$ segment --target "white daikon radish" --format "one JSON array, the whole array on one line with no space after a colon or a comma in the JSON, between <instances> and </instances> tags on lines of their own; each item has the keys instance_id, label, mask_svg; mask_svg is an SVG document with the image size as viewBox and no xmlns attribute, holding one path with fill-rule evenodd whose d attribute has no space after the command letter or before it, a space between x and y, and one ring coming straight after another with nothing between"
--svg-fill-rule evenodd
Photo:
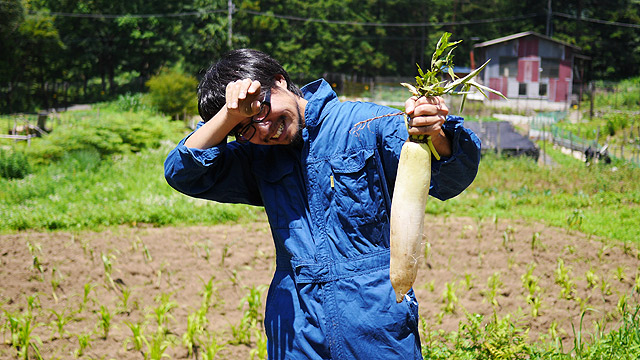
<instances>
[{"instance_id":1,"label":"white daikon radish","mask_svg":"<svg viewBox=\"0 0 640 360\"><path fill-rule=\"evenodd\" d=\"M401 302L416 280L420 250L422 244L424 213L430 185L431 169L431 154L439 161L439 157L429 137L427 143L416 142L409 140L402 146L391 208L390 237L390 279L395 292L397 302ZM430 69L425 72L418 66L419 76L416 76L416 84L401 83L416 97L434 97L446 94L463 96L460 105L461 112L467 95L472 87L484 95L489 91L506 99L504 95L498 91L482 85L473 80L484 68L490 60L460 79L455 73L452 52L461 41L449 42L450 33L445 32L441 37L432 56ZM452 80L442 80L444 71Z\"/></svg>"},{"instance_id":2,"label":"white daikon radish","mask_svg":"<svg viewBox=\"0 0 640 360\"><path fill-rule=\"evenodd\" d=\"M428 144L415 142L408 140L402 147L400 156L391 209L390 230L390 279L396 295L396 302L401 302L414 283L417 275L419 255L422 243L425 207L429 191L431 174L431 152Z\"/></svg>"}]
</instances>

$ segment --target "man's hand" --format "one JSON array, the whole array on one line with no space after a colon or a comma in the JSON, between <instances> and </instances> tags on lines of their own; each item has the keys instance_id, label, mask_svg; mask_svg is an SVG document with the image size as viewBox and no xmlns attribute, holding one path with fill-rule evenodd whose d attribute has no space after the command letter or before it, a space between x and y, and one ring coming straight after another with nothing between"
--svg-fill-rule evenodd
<instances>
[{"instance_id":1,"label":"man's hand","mask_svg":"<svg viewBox=\"0 0 640 360\"><path fill-rule=\"evenodd\" d=\"M226 99L226 107L228 115L240 122L244 119L256 115L260 109L260 95L261 85L259 81L253 81L250 79L241 79L227 84L225 97Z\"/></svg>"},{"instance_id":2,"label":"man's hand","mask_svg":"<svg viewBox=\"0 0 640 360\"><path fill-rule=\"evenodd\" d=\"M261 86L260 82L249 79L243 79L227 84L225 92L226 105L213 117L186 139L185 146L193 148L206 149L221 143L236 126L251 117L257 114L260 110L260 101Z\"/></svg>"},{"instance_id":3,"label":"man's hand","mask_svg":"<svg viewBox=\"0 0 640 360\"><path fill-rule=\"evenodd\" d=\"M443 126L449 111L442 97L414 97L408 99L405 103L405 111L409 117L409 124L408 133L411 135L424 135L431 136L432 143L440 156L450 157L452 153L451 143L443 131Z\"/></svg>"},{"instance_id":4,"label":"man's hand","mask_svg":"<svg viewBox=\"0 0 640 360\"><path fill-rule=\"evenodd\" d=\"M447 115L449 111L442 97L414 97L408 99L405 103L405 111L409 116L409 129L408 131L410 135L423 135L436 136L440 134Z\"/></svg>"}]
</instances>

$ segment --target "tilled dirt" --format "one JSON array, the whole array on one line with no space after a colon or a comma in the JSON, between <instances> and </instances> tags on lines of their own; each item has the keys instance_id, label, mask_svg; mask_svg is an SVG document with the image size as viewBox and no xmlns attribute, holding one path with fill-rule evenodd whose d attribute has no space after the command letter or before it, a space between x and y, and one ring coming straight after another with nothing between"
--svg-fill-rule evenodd
<instances>
[{"instance_id":1,"label":"tilled dirt","mask_svg":"<svg viewBox=\"0 0 640 360\"><path fill-rule=\"evenodd\" d=\"M0 236L0 359L16 359L16 349L12 347L8 317L22 317L31 312L36 326L32 333L43 342L38 346L45 359L74 359L80 348L79 339L88 339L82 357L96 359L143 359L147 344L140 351L134 350L130 325L139 323L149 344L158 329L157 319L163 305L169 308L165 323L168 342L165 353L176 359L189 357L181 340L187 329L187 318L201 307L204 287L212 278L213 292L206 329L222 348L217 355L222 359L250 359L259 334L252 331L250 344L236 344L232 329L237 329L248 305L240 302L253 289L263 291L262 304L275 266L272 238L266 220L252 223L210 226L153 228L145 226L113 228L103 232L23 232ZM639 268L637 246L608 242L579 233L528 222L427 216L425 234L430 246L422 260L415 289L428 330L455 331L468 313L478 313L486 317L510 315L520 326L529 327L531 340L549 341L549 329L556 329L567 350L571 348L574 327L578 329L583 312L583 333L593 332L595 321L608 330L616 326L622 299L634 307L639 301L635 286ZM533 295L540 300L539 314L533 318L522 278L530 267L539 287ZM108 334L101 325L105 314L111 317ZM444 301L446 288L458 301ZM67 319L60 334L57 327L58 319ZM566 276L564 283L555 280L562 271ZM587 281L588 271L594 275L591 287Z\"/></svg>"}]
</instances>

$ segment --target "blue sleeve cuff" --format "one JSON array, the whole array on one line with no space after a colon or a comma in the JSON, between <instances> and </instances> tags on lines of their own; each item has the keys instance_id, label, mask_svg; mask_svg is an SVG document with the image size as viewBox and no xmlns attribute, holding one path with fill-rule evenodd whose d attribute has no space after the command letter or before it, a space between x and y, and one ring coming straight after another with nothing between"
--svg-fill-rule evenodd
<instances>
[{"instance_id":1,"label":"blue sleeve cuff","mask_svg":"<svg viewBox=\"0 0 640 360\"><path fill-rule=\"evenodd\" d=\"M223 152L227 145L227 140L226 138L219 144L210 148L204 149L194 148L188 147L184 144L188 138L204 124L202 121L197 124L196 128L193 132L188 135L178 143L176 150L185 155L192 158L195 164L202 167L206 167L212 164L217 157Z\"/></svg>"},{"instance_id":2,"label":"blue sleeve cuff","mask_svg":"<svg viewBox=\"0 0 640 360\"><path fill-rule=\"evenodd\" d=\"M448 157L443 157L439 160L432 162L432 183L431 194L437 198L444 200L451 198L458 195L472 183L476 176L479 167L481 143L478 137L471 130L463 127L464 119L458 116L448 116L445 122L443 130L446 136L450 139L452 146L452 155Z\"/></svg>"},{"instance_id":3,"label":"blue sleeve cuff","mask_svg":"<svg viewBox=\"0 0 640 360\"><path fill-rule=\"evenodd\" d=\"M478 153L481 148L481 143L479 138L470 130L464 127L464 118L453 115L448 115L444 124L443 131L450 141L452 146L452 151L451 155L447 157L443 157L439 160L435 160L432 169L437 171L443 165L455 161L457 157L466 155L465 154L464 144L465 146L465 140L469 140L472 144L472 147L477 147ZM461 140L461 136L464 138L469 137L469 139Z\"/></svg>"}]
</instances>

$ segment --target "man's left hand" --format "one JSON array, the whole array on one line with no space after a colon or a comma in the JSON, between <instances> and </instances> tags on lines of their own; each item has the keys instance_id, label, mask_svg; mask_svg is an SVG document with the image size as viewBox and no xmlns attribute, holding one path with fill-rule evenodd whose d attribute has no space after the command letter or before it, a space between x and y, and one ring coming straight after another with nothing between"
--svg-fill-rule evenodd
<instances>
[{"instance_id":1,"label":"man's left hand","mask_svg":"<svg viewBox=\"0 0 640 360\"><path fill-rule=\"evenodd\" d=\"M451 142L446 136L443 130L444 124L449 111L442 97L426 97L411 97L405 103L405 111L409 117L408 124L409 126L408 131L409 135L422 135L431 136L432 143L440 156L450 157L452 153Z\"/></svg>"},{"instance_id":2,"label":"man's left hand","mask_svg":"<svg viewBox=\"0 0 640 360\"><path fill-rule=\"evenodd\" d=\"M405 111L409 116L409 135L425 135L436 136L440 134L447 115L449 111L442 97L426 97L410 97L405 103Z\"/></svg>"}]
</instances>

